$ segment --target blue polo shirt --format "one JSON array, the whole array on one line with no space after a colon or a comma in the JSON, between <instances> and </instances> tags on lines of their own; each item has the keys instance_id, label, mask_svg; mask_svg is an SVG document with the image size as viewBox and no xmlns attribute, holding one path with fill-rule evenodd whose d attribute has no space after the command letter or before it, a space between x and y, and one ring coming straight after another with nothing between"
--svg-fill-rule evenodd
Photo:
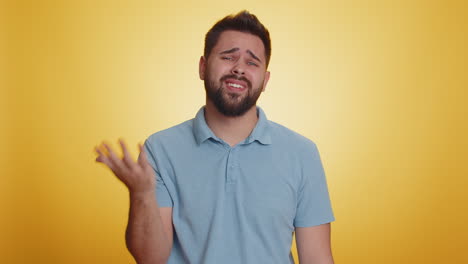
<instances>
[{"instance_id":1,"label":"blue polo shirt","mask_svg":"<svg viewBox=\"0 0 468 264\"><path fill-rule=\"evenodd\" d=\"M193 119L150 135L144 144L149 160L157 175L157 202L160 207L173 207L174 242L168 264L251 264L258 263L279 264L294 263L291 252L292 238L295 227L309 227L334 221L325 175L316 145L312 141L289 129L267 119L263 110L256 105L258 120L256 126L246 139L233 147L215 135L205 121L203 105Z\"/></svg>"}]
</instances>

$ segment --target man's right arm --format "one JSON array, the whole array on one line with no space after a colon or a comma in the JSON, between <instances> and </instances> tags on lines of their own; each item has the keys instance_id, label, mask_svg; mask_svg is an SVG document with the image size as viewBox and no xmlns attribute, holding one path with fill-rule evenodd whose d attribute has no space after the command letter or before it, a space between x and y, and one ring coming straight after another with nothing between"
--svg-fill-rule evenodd
<instances>
[{"instance_id":1,"label":"man's right arm","mask_svg":"<svg viewBox=\"0 0 468 264\"><path fill-rule=\"evenodd\" d=\"M127 149L124 142L120 139L120 143L123 153L123 157L121 160L108 144L103 144L108 154L107 155L97 147L95 149L99 155L95 160L108 166L112 171L127 187L130 193L130 205L129 218L126 233L126 245L132 255L139 264L162 264L167 262L171 252L173 240L172 208L168 207L159 208L156 196L156 184L155 173L148 161L146 153L141 144L139 145L140 153L137 162L134 162Z\"/></svg>"},{"instance_id":2,"label":"man's right arm","mask_svg":"<svg viewBox=\"0 0 468 264\"><path fill-rule=\"evenodd\" d=\"M164 207L158 208L155 192L140 194L130 193L130 207L128 223L126 233L126 244L128 249L139 264L145 264L149 263L153 264L166 263L172 248L173 238L172 211L172 207Z\"/></svg>"}]
</instances>

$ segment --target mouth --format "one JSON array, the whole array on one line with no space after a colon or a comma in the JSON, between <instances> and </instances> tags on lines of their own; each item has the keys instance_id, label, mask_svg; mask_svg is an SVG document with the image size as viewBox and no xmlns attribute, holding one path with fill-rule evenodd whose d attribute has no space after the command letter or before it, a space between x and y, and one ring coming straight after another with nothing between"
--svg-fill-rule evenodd
<instances>
[{"instance_id":1,"label":"mouth","mask_svg":"<svg viewBox=\"0 0 468 264\"><path fill-rule=\"evenodd\" d=\"M227 79L225 82L226 85L229 90L233 91L240 92L244 91L248 87L246 83L242 81L233 79Z\"/></svg>"}]
</instances>

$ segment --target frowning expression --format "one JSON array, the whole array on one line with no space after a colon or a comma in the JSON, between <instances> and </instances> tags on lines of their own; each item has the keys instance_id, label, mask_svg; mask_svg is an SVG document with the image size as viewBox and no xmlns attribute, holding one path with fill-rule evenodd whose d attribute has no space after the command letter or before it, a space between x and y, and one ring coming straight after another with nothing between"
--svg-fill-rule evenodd
<instances>
[{"instance_id":1,"label":"frowning expression","mask_svg":"<svg viewBox=\"0 0 468 264\"><path fill-rule=\"evenodd\" d=\"M211 100L221 113L227 116L238 116L242 115L253 106L254 106L262 91L264 90L269 79L269 73L266 69L265 49L263 43L259 37L251 34L232 30L222 32L217 42L207 59L201 56L199 70L200 78L204 81L207 94L207 100Z\"/></svg>"}]
</instances>

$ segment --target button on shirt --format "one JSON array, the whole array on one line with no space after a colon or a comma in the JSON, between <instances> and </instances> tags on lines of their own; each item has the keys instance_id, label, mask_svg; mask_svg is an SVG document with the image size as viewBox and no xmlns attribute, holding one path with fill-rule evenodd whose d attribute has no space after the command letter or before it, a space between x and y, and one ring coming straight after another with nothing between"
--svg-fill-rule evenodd
<instances>
[{"instance_id":1,"label":"button on shirt","mask_svg":"<svg viewBox=\"0 0 468 264\"><path fill-rule=\"evenodd\" d=\"M159 207L173 207L174 240L168 264L251 264L257 263L279 264L294 263L291 252L292 238L295 227L309 227L334 221L325 175L316 145L312 141L289 129L267 119L263 110L256 105L258 120L256 126L245 140L232 147L213 133L205 121L203 105L193 119L150 135L144 145L150 163L156 172L157 182L156 197Z\"/></svg>"}]
</instances>

